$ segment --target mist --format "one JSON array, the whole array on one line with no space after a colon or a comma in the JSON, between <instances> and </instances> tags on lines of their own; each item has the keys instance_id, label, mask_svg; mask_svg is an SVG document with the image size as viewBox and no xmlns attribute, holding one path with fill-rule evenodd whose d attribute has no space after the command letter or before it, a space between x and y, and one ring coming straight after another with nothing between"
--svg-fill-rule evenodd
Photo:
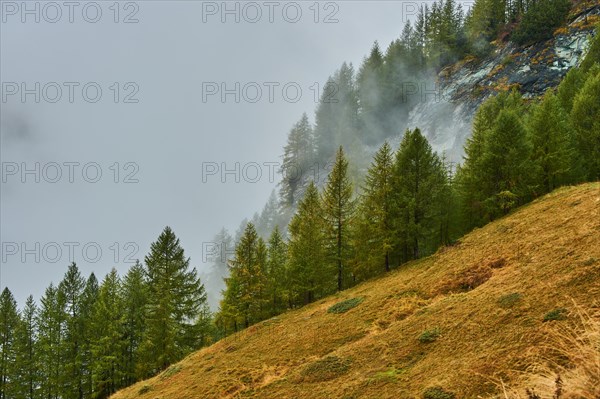
<instances>
[{"instance_id":1,"label":"mist","mask_svg":"<svg viewBox=\"0 0 600 399\"><path fill-rule=\"evenodd\" d=\"M56 11L32 1L31 12L20 8L24 3L3 2L0 46L2 83L1 120L2 161L1 224L2 258L0 287L9 287L20 304L30 293L38 300L46 286L61 279L70 261L76 261L84 275L94 272L100 279L114 266L122 275L136 259L142 260L165 225L173 228L193 266L206 273L211 263L203 249L224 226L233 234L242 220L261 210L280 177L270 173L278 162L290 127L306 111L312 120L317 98L328 76L345 61L359 65L375 39L384 46L399 37L404 21L415 14L401 2L339 2L320 9L317 16L309 3L301 3L302 17L295 23L293 16L274 13L270 22L266 8L261 19L251 23L254 14L243 14L241 3L227 3L240 9L238 17L209 8L222 3L202 2L125 2L117 11L107 3L82 4L71 14L63 7L58 21Z\"/></svg>"}]
</instances>

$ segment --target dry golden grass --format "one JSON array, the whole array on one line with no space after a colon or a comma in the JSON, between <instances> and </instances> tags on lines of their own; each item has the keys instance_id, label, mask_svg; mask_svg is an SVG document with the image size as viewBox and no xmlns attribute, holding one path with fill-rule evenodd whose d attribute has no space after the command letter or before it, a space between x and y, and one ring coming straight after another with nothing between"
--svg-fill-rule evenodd
<instances>
[{"instance_id":1,"label":"dry golden grass","mask_svg":"<svg viewBox=\"0 0 600 399\"><path fill-rule=\"evenodd\" d=\"M302 398L391 398L395 399L420 398L425 389L434 385L455 393L457 398L504 397L499 381L523 395L532 374L534 364L561 365L566 398L586 396L575 391L576 379L585 374L582 367L596 367L590 361L596 353L589 351L579 359L578 350L586 347L578 334L569 339L571 332L578 332L600 307L600 183L560 189L504 218L467 235L455 246L443 249L433 256L403 266L396 271L310 305L263 322L191 355L178 364L178 372L139 383L114 395L112 399ZM342 314L327 313L327 309L335 303L355 297L365 298L362 303ZM565 308L572 312L565 320L543 323L544 315L556 308ZM439 336L431 342L419 341L419 335L428 330L438 330ZM553 346L547 337L548 331L558 331L566 340ZM550 367L547 377L554 380L556 371Z\"/></svg>"}]
</instances>

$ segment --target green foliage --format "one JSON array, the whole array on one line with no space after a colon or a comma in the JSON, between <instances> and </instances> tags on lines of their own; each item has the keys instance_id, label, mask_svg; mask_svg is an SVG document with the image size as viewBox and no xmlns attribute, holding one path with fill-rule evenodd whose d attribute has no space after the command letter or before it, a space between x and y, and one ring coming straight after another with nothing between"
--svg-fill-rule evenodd
<instances>
[{"instance_id":1,"label":"green foliage","mask_svg":"<svg viewBox=\"0 0 600 399\"><path fill-rule=\"evenodd\" d=\"M308 364L302 371L302 376L305 381L315 382L331 380L345 373L349 370L351 363L350 359L343 359L336 356L328 356Z\"/></svg>"},{"instance_id":2,"label":"green foliage","mask_svg":"<svg viewBox=\"0 0 600 399\"><path fill-rule=\"evenodd\" d=\"M152 389L152 387L148 385L144 385L139 389L138 393L141 395L142 395L151 391Z\"/></svg>"},{"instance_id":3,"label":"green foliage","mask_svg":"<svg viewBox=\"0 0 600 399\"><path fill-rule=\"evenodd\" d=\"M518 293L512 293L501 296L498 300L498 303L500 307L505 308L510 308L514 306L522 300L522 294Z\"/></svg>"},{"instance_id":4,"label":"green foliage","mask_svg":"<svg viewBox=\"0 0 600 399\"><path fill-rule=\"evenodd\" d=\"M285 206L294 207L297 203L300 189L303 182L303 177L315 172L314 167L316 146L312 127L305 112L300 120L295 124L289 134L287 143L284 149L282 169L283 176L281 183L280 195Z\"/></svg>"},{"instance_id":5,"label":"green foliage","mask_svg":"<svg viewBox=\"0 0 600 399\"><path fill-rule=\"evenodd\" d=\"M569 182L577 180L579 173L578 161L576 157L574 138L570 131L570 127L568 123L568 117L561 105L559 99L549 91L540 103L534 106L531 111L526 125L530 142L532 146L531 158L533 169L533 184L538 195L547 193Z\"/></svg>"},{"instance_id":6,"label":"green foliage","mask_svg":"<svg viewBox=\"0 0 600 399\"><path fill-rule=\"evenodd\" d=\"M448 174L443 164L419 129L406 131L396 155L394 170L393 190L395 206L394 211L394 228L396 240L394 246L400 253L400 259L405 262L412 259L416 259L432 251L439 243L439 229L443 216L440 212L440 204L445 188L448 183Z\"/></svg>"},{"instance_id":7,"label":"green foliage","mask_svg":"<svg viewBox=\"0 0 600 399\"><path fill-rule=\"evenodd\" d=\"M92 370L93 391L96 398L107 398L117 390L122 377L122 369L120 365L120 356L126 344L123 332L123 306L119 292L121 288L121 282L116 270L112 269L101 284L97 302L95 302L92 326L95 338L92 342L91 352L94 359Z\"/></svg>"},{"instance_id":8,"label":"green foliage","mask_svg":"<svg viewBox=\"0 0 600 399\"><path fill-rule=\"evenodd\" d=\"M258 237L255 227L252 223L248 223L235 251L235 257L230 263L230 275L226 280L227 286L221 305L221 315L228 323L233 325L233 329L237 331L239 325L247 327L263 319L265 313L266 287L267 248L262 238Z\"/></svg>"},{"instance_id":9,"label":"green foliage","mask_svg":"<svg viewBox=\"0 0 600 399\"><path fill-rule=\"evenodd\" d=\"M327 313L339 314L344 313L353 308L357 306L363 302L364 298L360 297L356 297L358 298L353 298L339 302L335 304L328 308Z\"/></svg>"},{"instance_id":10,"label":"green foliage","mask_svg":"<svg viewBox=\"0 0 600 399\"><path fill-rule=\"evenodd\" d=\"M558 308L550 311L545 314L543 318L543 322L565 320L567 317L567 310L564 308Z\"/></svg>"},{"instance_id":11,"label":"green foliage","mask_svg":"<svg viewBox=\"0 0 600 399\"><path fill-rule=\"evenodd\" d=\"M583 86L574 99L571 114L571 121L574 131L575 140L578 152L582 162L586 180L591 181L600 179L600 141L600 105L600 66L595 66L587 73L587 77Z\"/></svg>"},{"instance_id":12,"label":"green foliage","mask_svg":"<svg viewBox=\"0 0 600 399\"><path fill-rule=\"evenodd\" d=\"M327 241L326 245L328 260L333 264L337 271L337 288L340 292L344 287L348 272L346 266L351 256L350 237L350 224L354 215L355 207L352 184L348 177L348 162L345 157L342 147L340 147L337 153L335 162L322 196L323 214L326 224L326 233Z\"/></svg>"},{"instance_id":13,"label":"green foliage","mask_svg":"<svg viewBox=\"0 0 600 399\"><path fill-rule=\"evenodd\" d=\"M565 20L571 7L571 2L568 0L546 0L531 2L523 16L521 21L517 28L510 38L518 44L529 44L551 38L554 30L560 26Z\"/></svg>"},{"instance_id":14,"label":"green foliage","mask_svg":"<svg viewBox=\"0 0 600 399\"><path fill-rule=\"evenodd\" d=\"M13 398L16 392L15 385L11 383L17 376L17 370L14 368L17 355L16 350L16 338L15 333L20 321L15 300L9 289L5 288L0 297L0 397L5 398Z\"/></svg>"},{"instance_id":15,"label":"green foliage","mask_svg":"<svg viewBox=\"0 0 600 399\"><path fill-rule=\"evenodd\" d=\"M423 399L455 399L456 397L457 396L453 393L445 390L441 387L437 386L433 387L430 387L426 389L423 393Z\"/></svg>"},{"instance_id":16,"label":"green foliage","mask_svg":"<svg viewBox=\"0 0 600 399\"><path fill-rule=\"evenodd\" d=\"M270 303L268 315L273 316L279 314L285 310L290 296L291 284L291 278L286 267L287 261L287 245L277 225L271 234L268 242L266 275L267 279L267 298Z\"/></svg>"},{"instance_id":17,"label":"green foliage","mask_svg":"<svg viewBox=\"0 0 600 399\"><path fill-rule=\"evenodd\" d=\"M588 71L596 64L600 64L600 35L597 33L600 32L600 23L596 27L596 33L591 40L586 56L582 62L579 69L584 73Z\"/></svg>"},{"instance_id":18,"label":"green foliage","mask_svg":"<svg viewBox=\"0 0 600 399\"><path fill-rule=\"evenodd\" d=\"M193 335L194 327L192 323L197 317L201 307L206 301L206 294L195 269L189 269L190 260L186 257L178 239L170 228L166 227L155 242L151 244L150 253L145 257L146 271L146 276L148 283L148 310L144 338L139 348L140 360L140 375L150 376L164 369L196 348L196 343Z\"/></svg>"},{"instance_id":19,"label":"green foliage","mask_svg":"<svg viewBox=\"0 0 600 399\"><path fill-rule=\"evenodd\" d=\"M356 215L353 232L353 240L355 249L355 256L353 266L353 274L361 280L390 270L390 256L394 237L392 213L394 207L392 187L393 179L393 153L389 144L385 142L375 155L372 163L367 173Z\"/></svg>"},{"instance_id":20,"label":"green foliage","mask_svg":"<svg viewBox=\"0 0 600 399\"><path fill-rule=\"evenodd\" d=\"M437 327L433 329L424 331L419 335L418 340L419 342L424 344L427 343L431 343L437 340L441 334L441 330Z\"/></svg>"},{"instance_id":21,"label":"green foliage","mask_svg":"<svg viewBox=\"0 0 600 399\"><path fill-rule=\"evenodd\" d=\"M457 173L457 189L459 194L464 224L467 230L484 224L505 214L515 206L525 203L530 194L531 176L530 145L522 118L523 113L522 100L518 92L503 93L486 101L478 110L474 119L472 136L465 145L465 161Z\"/></svg>"},{"instance_id":22,"label":"green foliage","mask_svg":"<svg viewBox=\"0 0 600 399\"><path fill-rule=\"evenodd\" d=\"M328 262L326 248L328 240L326 233L326 225L323 216L323 209L320 194L312 181L308 187L296 213L289 224L289 232L290 236L288 246L289 250L288 267L291 278L291 301L297 304L307 304L333 291L333 279L336 273L332 263Z\"/></svg>"},{"instance_id":23,"label":"green foliage","mask_svg":"<svg viewBox=\"0 0 600 399\"><path fill-rule=\"evenodd\" d=\"M32 399L40 397L37 388L41 382L39 372L40 366L38 357L37 336L38 329L36 316L37 312L37 307L31 295L26 300L25 306L21 313L19 322L14 333L14 347L16 353L13 368L14 373L13 380L13 390L15 399Z\"/></svg>"}]
</instances>

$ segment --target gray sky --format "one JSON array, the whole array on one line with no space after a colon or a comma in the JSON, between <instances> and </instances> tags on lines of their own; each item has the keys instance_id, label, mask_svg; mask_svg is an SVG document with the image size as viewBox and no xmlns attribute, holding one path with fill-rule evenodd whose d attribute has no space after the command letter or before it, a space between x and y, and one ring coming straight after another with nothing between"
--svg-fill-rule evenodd
<instances>
[{"instance_id":1,"label":"gray sky","mask_svg":"<svg viewBox=\"0 0 600 399\"><path fill-rule=\"evenodd\" d=\"M38 300L49 282L58 282L66 270L71 253L86 276L93 270L100 279L114 266L123 275L130 259L143 258L165 225L171 225L195 267L203 271L202 247L223 225L233 233L242 219L261 209L277 181L270 180L268 163L279 162L288 131L305 110L313 120L316 84L321 84L346 60L358 67L375 39L384 48L399 35L416 2L374 1L315 2L227 3L231 10L238 6L240 23L235 23L236 13L223 15L222 2L166 1L120 2L118 16L113 1L75 2L72 9L60 1L49 6L46 2L27 1L28 13L21 2L1 1L2 17L0 45L2 142L1 239L2 243L1 288L8 286L21 304L30 293ZM224 184L219 174L202 176L207 163L232 169L239 163L238 183L235 174L226 175ZM207 94L224 83L233 91L222 101L220 94ZM255 179L257 168L253 161L261 166L262 176ZM263 94L254 104L257 85ZM263 16L251 23L257 16L256 3ZM269 85L273 88L272 103L269 98ZM303 14L293 23L299 9ZM98 170L103 174L96 183ZM235 91L241 99L235 103Z\"/></svg>"}]
</instances>

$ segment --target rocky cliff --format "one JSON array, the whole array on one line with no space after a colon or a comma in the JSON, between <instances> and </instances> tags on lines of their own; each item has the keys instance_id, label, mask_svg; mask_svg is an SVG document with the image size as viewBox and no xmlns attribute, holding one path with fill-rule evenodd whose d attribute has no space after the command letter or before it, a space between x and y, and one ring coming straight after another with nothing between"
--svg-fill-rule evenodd
<instances>
[{"instance_id":1,"label":"rocky cliff","mask_svg":"<svg viewBox=\"0 0 600 399\"><path fill-rule=\"evenodd\" d=\"M485 99L500 92L517 88L526 99L541 96L546 90L557 86L570 68L577 66L581 63L589 46L590 40L596 33L594 27L600 20L600 3L596 1L593 5L583 6L573 12L569 23L556 31L552 39L525 47L520 47L508 42L494 44L495 48L489 56L482 60L466 59L441 71L438 76L436 86L422 88L422 101L410 112L408 124L409 128L419 127L427 136L436 151L445 153L448 160L456 163L462 160L464 143L471 132L471 124L476 109Z\"/></svg>"}]
</instances>

